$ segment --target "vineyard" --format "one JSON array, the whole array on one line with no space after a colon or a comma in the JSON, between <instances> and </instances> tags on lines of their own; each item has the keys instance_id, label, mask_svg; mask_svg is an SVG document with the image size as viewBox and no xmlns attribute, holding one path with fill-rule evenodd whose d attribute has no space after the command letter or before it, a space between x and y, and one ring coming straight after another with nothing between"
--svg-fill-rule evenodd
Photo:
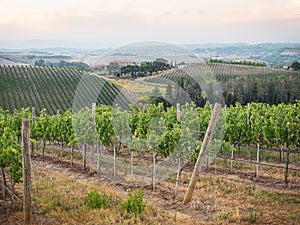
<instances>
[{"instance_id":1,"label":"vineyard","mask_svg":"<svg viewBox=\"0 0 300 225\"><path fill-rule=\"evenodd\" d=\"M278 76L282 76L286 77L291 76L299 76L299 72L279 69L273 69L266 67L253 66L237 65L231 65L219 63L202 63L197 64L199 71L204 71L211 72L215 76L218 81L223 82L236 80L242 77L247 76L254 78L264 78ZM179 70L180 71L173 71L165 74L159 79L160 75L144 78L140 78L147 82L163 84L165 80L174 80L177 76L181 75L186 75L184 72Z\"/></svg>"},{"instance_id":2,"label":"vineyard","mask_svg":"<svg viewBox=\"0 0 300 225\"><path fill-rule=\"evenodd\" d=\"M115 150L118 155L125 149L144 155L148 155L153 152L163 159L172 156L177 162L179 156L193 162L200 148L210 117L211 109L209 104L202 108L187 104L181 107L181 118L178 122L176 107L172 107L165 109L160 105L151 105L146 109L140 109L132 107L130 112L104 105L97 107L93 115L91 108L85 108L75 114L68 110L64 114L53 115L47 114L46 110L42 110L39 117L34 118L31 127L31 138L33 142L41 142L43 157L47 141L52 143L53 148L55 143L64 146L83 146L83 156L85 158L87 146L99 144ZM282 162L282 154L286 152L287 166L291 162L290 167L299 167L298 162L289 159L290 154L299 153L300 139L300 105L284 104L270 106L265 104L253 103L248 106L235 105L228 108L224 108L222 113L226 116L224 139L218 140L221 136L216 136L216 143L220 141L222 146L221 150L223 153L240 151L241 146L247 146L247 158L251 160L251 152L250 147L258 145L266 148L279 150L278 161ZM1 124L0 129L2 147L1 152L2 162L9 161L3 165L12 165L10 160L16 160L13 156L19 147L18 141L21 136L21 118L32 118L32 112L28 109L23 109L12 114L4 110L0 111ZM19 181L19 171L12 169L17 173L11 177ZM287 173L284 181L288 182ZM212 144L211 152L215 151ZM218 131L223 129L219 126Z\"/></svg>"},{"instance_id":3,"label":"vineyard","mask_svg":"<svg viewBox=\"0 0 300 225\"><path fill-rule=\"evenodd\" d=\"M4 81L1 88L0 129L0 178L3 195L11 194L11 201L15 206L20 200L20 184L22 180L22 118L30 118L30 147L34 168L33 181L36 187L33 194L36 218L40 214L38 208L46 215L52 218L60 218L64 223L75 224L99 220L98 210L88 208L90 198L100 198L101 221L128 224L136 223L147 224L151 223L190 224L203 222L203 218L213 224L223 224L229 221L239 223L280 223L287 220L290 224L300 222L299 211L300 163L300 103L297 99L294 104L283 104L271 105L263 103L252 103L245 106L239 103L223 107L210 145L204 159L201 163L201 177L197 182L194 199L188 206L182 204L182 199L190 179L192 170L205 137L213 107L208 102L202 107L198 107L194 103L165 107L162 103L145 107L137 107L129 105L117 86L108 82L103 78L77 70L41 67L3 66L0 71ZM137 204L136 209L130 209L129 198ZM78 181L78 177L93 184L88 186ZM129 196L126 202L123 196L116 195L115 191L125 194ZM146 199L155 206L142 202L144 194ZM159 76L144 78L154 82ZM119 100L120 105L111 106L115 99ZM139 191L133 187L142 187L145 192ZM97 104L89 105L94 99ZM98 197L96 190L103 194ZM7 202L4 197L0 204ZM174 215L164 214L171 211ZM269 204L274 207L266 209ZM67 177L60 175L66 173ZM74 179L69 178L70 173Z\"/></svg>"},{"instance_id":4,"label":"vineyard","mask_svg":"<svg viewBox=\"0 0 300 225\"><path fill-rule=\"evenodd\" d=\"M205 133L210 118L211 110L209 103L202 108L187 104L182 106L180 110L180 120L178 120L178 109L172 107L165 109L161 105L150 105L146 108L140 109L133 107L128 111L104 105L97 106L94 114L92 108L85 108L77 113L73 113L69 110L62 114L51 115L42 110L37 117L32 117L32 113L29 109L15 110L13 114L1 109L0 116L0 139L1 149L0 156L2 181L7 180L3 176L7 174L10 180L10 188L14 193L14 185L21 181L21 148L19 142L21 135L21 118L30 118L33 122L30 129L31 133L32 156L40 155L41 159L57 158L60 163L67 159L73 167L82 161L82 171L91 170L122 183L127 183L133 185L153 185L153 175L159 183L169 179L172 183L177 180L184 183L189 179L188 164L194 162ZM210 149L211 157L211 163L203 162L202 167L213 168L218 170L223 168L220 158L235 154L235 158L228 158L231 163L230 170L245 171L258 177L262 176L262 180L270 180L268 185L273 185L274 181L278 182L278 175L267 176L265 171L281 171L281 182L289 183L293 189L299 187L299 132L300 110L299 105L285 104L271 106L259 103L253 103L248 106L243 106L239 104L223 109L222 113L226 115L226 131L220 152L214 155L213 144ZM232 166L233 160L253 160L258 151L256 146L260 146L259 160L261 160L263 170L257 175L254 167ZM179 165L180 171L185 170L178 178L174 176ZM164 161L171 158L172 163L166 164ZM179 190L178 196L182 195L181 190L183 186ZM156 164L154 172L152 163ZM2 182L2 186L5 185L8 189L8 185ZM274 155L274 150L280 153ZM215 167L218 163L222 167Z\"/></svg>"},{"instance_id":5,"label":"vineyard","mask_svg":"<svg viewBox=\"0 0 300 225\"><path fill-rule=\"evenodd\" d=\"M84 89L81 94L78 103L80 108L88 105L92 98L98 104L112 104L114 100L119 93L118 87L112 84L103 78L83 71L65 68L47 67L23 66L1 66L0 69L1 84L0 89L0 107L8 110L12 112L16 109L31 107L35 107L38 113L43 109L46 109L49 114L56 114L58 109L59 111L64 112L68 109L72 108L76 90L82 78L84 78Z\"/></svg>"}]
</instances>

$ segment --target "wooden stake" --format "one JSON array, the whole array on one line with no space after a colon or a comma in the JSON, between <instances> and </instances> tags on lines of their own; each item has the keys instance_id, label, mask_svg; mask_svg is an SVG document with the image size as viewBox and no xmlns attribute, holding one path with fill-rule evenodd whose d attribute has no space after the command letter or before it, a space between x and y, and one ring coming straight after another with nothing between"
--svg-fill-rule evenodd
<instances>
[{"instance_id":1,"label":"wooden stake","mask_svg":"<svg viewBox=\"0 0 300 225\"><path fill-rule=\"evenodd\" d=\"M286 156L286 168L284 176L285 182L287 185L288 183L288 177L289 163L290 149L288 149Z\"/></svg>"},{"instance_id":2,"label":"wooden stake","mask_svg":"<svg viewBox=\"0 0 300 225\"><path fill-rule=\"evenodd\" d=\"M83 144L83 167L84 173L86 170L86 146L87 148L86 144Z\"/></svg>"},{"instance_id":3,"label":"wooden stake","mask_svg":"<svg viewBox=\"0 0 300 225\"><path fill-rule=\"evenodd\" d=\"M71 146L71 150L70 163L71 167L73 167L73 155L74 145Z\"/></svg>"},{"instance_id":4,"label":"wooden stake","mask_svg":"<svg viewBox=\"0 0 300 225\"><path fill-rule=\"evenodd\" d=\"M153 156L153 160L152 175L152 190L155 190L155 183L156 169L156 159L155 161L156 157L156 153L154 151Z\"/></svg>"},{"instance_id":5,"label":"wooden stake","mask_svg":"<svg viewBox=\"0 0 300 225\"><path fill-rule=\"evenodd\" d=\"M31 224L32 222L32 210L31 206L32 202L31 197L31 175L30 154L30 150L29 152L30 146L30 123L29 119L23 119L22 122L22 156L23 176L23 184L24 188L23 193L24 191L23 198L23 208L24 220L24 224Z\"/></svg>"},{"instance_id":6,"label":"wooden stake","mask_svg":"<svg viewBox=\"0 0 300 225\"><path fill-rule=\"evenodd\" d=\"M90 160L91 163L90 168L90 172L93 172L94 170L94 147L95 147L93 143L90 147L91 147L90 158L91 156L91 162Z\"/></svg>"},{"instance_id":7,"label":"wooden stake","mask_svg":"<svg viewBox=\"0 0 300 225\"><path fill-rule=\"evenodd\" d=\"M177 121L180 121L181 117L181 112L180 103L177 103L176 107L177 105Z\"/></svg>"},{"instance_id":8,"label":"wooden stake","mask_svg":"<svg viewBox=\"0 0 300 225\"><path fill-rule=\"evenodd\" d=\"M189 203L191 201L196 184L200 170L200 163L205 154L206 151L210 144L213 132L215 128L217 121L219 115L221 110L221 104L217 103L216 103L212 112L212 113L208 127L200 150L191 178L188 189L185 195L183 202L185 204Z\"/></svg>"},{"instance_id":9,"label":"wooden stake","mask_svg":"<svg viewBox=\"0 0 300 225\"><path fill-rule=\"evenodd\" d=\"M179 179L181 171L181 163L180 156L178 160L177 170L176 181L175 186L174 199L175 199L178 193L178 187Z\"/></svg>"},{"instance_id":10,"label":"wooden stake","mask_svg":"<svg viewBox=\"0 0 300 225\"><path fill-rule=\"evenodd\" d=\"M230 168L230 172L232 172L233 164L234 151L232 149L231 153L231 157Z\"/></svg>"},{"instance_id":11,"label":"wooden stake","mask_svg":"<svg viewBox=\"0 0 300 225\"><path fill-rule=\"evenodd\" d=\"M32 107L32 126L34 124L35 116L35 107ZM34 145L35 144L31 143L31 156L34 156Z\"/></svg>"},{"instance_id":12,"label":"wooden stake","mask_svg":"<svg viewBox=\"0 0 300 225\"><path fill-rule=\"evenodd\" d=\"M255 162L259 163L260 153L260 143L257 143L257 161ZM256 164L255 177L258 177L258 170L259 166L260 165Z\"/></svg>"},{"instance_id":13,"label":"wooden stake","mask_svg":"<svg viewBox=\"0 0 300 225\"><path fill-rule=\"evenodd\" d=\"M93 125L94 127L96 123L95 119L96 109L96 103L92 103L92 113L93 121Z\"/></svg>"},{"instance_id":14,"label":"wooden stake","mask_svg":"<svg viewBox=\"0 0 300 225\"><path fill-rule=\"evenodd\" d=\"M131 155L130 168L130 175L132 179L133 177L133 163L134 153L132 149L131 151Z\"/></svg>"},{"instance_id":15,"label":"wooden stake","mask_svg":"<svg viewBox=\"0 0 300 225\"><path fill-rule=\"evenodd\" d=\"M279 162L283 162L283 153L282 148L280 148L279 155Z\"/></svg>"},{"instance_id":16,"label":"wooden stake","mask_svg":"<svg viewBox=\"0 0 300 225\"><path fill-rule=\"evenodd\" d=\"M51 154L52 160L54 157L54 140L51 141L52 149Z\"/></svg>"},{"instance_id":17,"label":"wooden stake","mask_svg":"<svg viewBox=\"0 0 300 225\"><path fill-rule=\"evenodd\" d=\"M101 170L101 160L100 162L101 158L101 146L99 140L97 142L97 147L98 161L97 169L97 173L100 174Z\"/></svg>"},{"instance_id":18,"label":"wooden stake","mask_svg":"<svg viewBox=\"0 0 300 225\"><path fill-rule=\"evenodd\" d=\"M113 148L114 152L113 167L113 178L115 181L116 175L116 148L114 143Z\"/></svg>"},{"instance_id":19,"label":"wooden stake","mask_svg":"<svg viewBox=\"0 0 300 225\"><path fill-rule=\"evenodd\" d=\"M181 170L181 160L180 162L181 156L181 149L179 149L178 158L177 173L175 187L174 196L174 200L176 197L178 192L178 188L179 182L178 182ZM177 103L176 108L177 106L177 121L180 121L181 119L181 110L180 103Z\"/></svg>"}]
</instances>

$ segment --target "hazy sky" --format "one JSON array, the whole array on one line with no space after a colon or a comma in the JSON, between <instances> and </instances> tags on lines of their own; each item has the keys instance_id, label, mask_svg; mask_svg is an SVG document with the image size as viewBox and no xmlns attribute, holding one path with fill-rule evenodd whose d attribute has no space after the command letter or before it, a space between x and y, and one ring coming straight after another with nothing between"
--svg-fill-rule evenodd
<instances>
[{"instance_id":1,"label":"hazy sky","mask_svg":"<svg viewBox=\"0 0 300 225\"><path fill-rule=\"evenodd\" d=\"M300 42L300 0L53 0L49 1L37 0L0 0L0 41L14 41L18 42L26 40L64 40L75 43L100 43L123 44L130 42L150 40L163 41L177 43L246 42L254 43L259 42L283 42L287 41Z\"/></svg>"}]
</instances>

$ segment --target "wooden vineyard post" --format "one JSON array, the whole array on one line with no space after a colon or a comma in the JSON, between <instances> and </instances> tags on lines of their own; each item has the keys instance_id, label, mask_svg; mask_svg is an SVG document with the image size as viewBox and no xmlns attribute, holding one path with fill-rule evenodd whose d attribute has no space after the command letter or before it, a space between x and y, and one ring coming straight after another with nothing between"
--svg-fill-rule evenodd
<instances>
[{"instance_id":1,"label":"wooden vineyard post","mask_svg":"<svg viewBox=\"0 0 300 225\"><path fill-rule=\"evenodd\" d=\"M177 169L176 182L175 186L174 199L175 199L178 193L178 185L180 176L181 166L181 161L179 156L178 161Z\"/></svg>"},{"instance_id":2,"label":"wooden vineyard post","mask_svg":"<svg viewBox=\"0 0 300 225\"><path fill-rule=\"evenodd\" d=\"M52 147L51 148L51 156L53 160L54 158L54 140L52 140L51 143Z\"/></svg>"},{"instance_id":3,"label":"wooden vineyard post","mask_svg":"<svg viewBox=\"0 0 300 225\"><path fill-rule=\"evenodd\" d=\"M23 208L24 220L24 224L31 224L32 222L32 210L31 206L32 202L31 197L31 175L30 154L30 150L29 152L30 146L30 123L29 119L23 119L22 122L22 163L23 169L22 167L23 173L23 185L24 189L23 200Z\"/></svg>"},{"instance_id":4,"label":"wooden vineyard post","mask_svg":"<svg viewBox=\"0 0 300 225\"><path fill-rule=\"evenodd\" d=\"M290 150L289 148L286 154L286 166L284 178L285 179L285 183L288 184L288 177L289 163Z\"/></svg>"},{"instance_id":5,"label":"wooden vineyard post","mask_svg":"<svg viewBox=\"0 0 300 225\"><path fill-rule=\"evenodd\" d=\"M101 170L101 160L100 162L101 158L101 147L99 139L98 138L96 147L97 149L98 161L97 170L97 174L100 174Z\"/></svg>"},{"instance_id":6,"label":"wooden vineyard post","mask_svg":"<svg viewBox=\"0 0 300 225\"><path fill-rule=\"evenodd\" d=\"M87 147L85 143L83 145L83 167L84 173L86 170L86 149Z\"/></svg>"},{"instance_id":7,"label":"wooden vineyard post","mask_svg":"<svg viewBox=\"0 0 300 225\"><path fill-rule=\"evenodd\" d=\"M133 177L133 166L134 168L133 164L134 154L133 150L131 150L131 155L130 168L130 175L132 179Z\"/></svg>"},{"instance_id":8,"label":"wooden vineyard post","mask_svg":"<svg viewBox=\"0 0 300 225\"><path fill-rule=\"evenodd\" d=\"M250 142L248 142L247 147L247 154L248 160L251 160L251 149ZM247 115L247 125L250 126L250 103L247 103L248 112Z\"/></svg>"},{"instance_id":9,"label":"wooden vineyard post","mask_svg":"<svg viewBox=\"0 0 300 225\"><path fill-rule=\"evenodd\" d=\"M34 124L35 116L35 107L32 107L32 126ZM31 155L34 156L34 143L31 143Z\"/></svg>"},{"instance_id":10,"label":"wooden vineyard post","mask_svg":"<svg viewBox=\"0 0 300 225\"><path fill-rule=\"evenodd\" d=\"M231 153L231 157L230 168L230 172L232 172L233 164L234 152L232 149Z\"/></svg>"},{"instance_id":11,"label":"wooden vineyard post","mask_svg":"<svg viewBox=\"0 0 300 225\"><path fill-rule=\"evenodd\" d=\"M90 154L91 159L90 163L91 162L90 168L90 172L93 172L94 170L94 154L95 156L94 151L95 151L94 148L95 147L92 143L91 147L91 151Z\"/></svg>"},{"instance_id":12,"label":"wooden vineyard post","mask_svg":"<svg viewBox=\"0 0 300 225\"><path fill-rule=\"evenodd\" d=\"M70 160L70 164L72 168L73 166L73 154L74 150L74 146L72 143L71 147L71 151Z\"/></svg>"},{"instance_id":13,"label":"wooden vineyard post","mask_svg":"<svg viewBox=\"0 0 300 225\"><path fill-rule=\"evenodd\" d=\"M180 121L181 117L181 112L180 103L177 103L176 107L177 105L177 121Z\"/></svg>"},{"instance_id":14,"label":"wooden vineyard post","mask_svg":"<svg viewBox=\"0 0 300 225\"><path fill-rule=\"evenodd\" d=\"M279 151L280 155L279 163L280 161L280 163L283 162L283 151L282 146Z\"/></svg>"},{"instance_id":15,"label":"wooden vineyard post","mask_svg":"<svg viewBox=\"0 0 300 225\"><path fill-rule=\"evenodd\" d=\"M114 152L113 165L113 178L115 181L116 175L116 148L114 143L113 148Z\"/></svg>"},{"instance_id":16,"label":"wooden vineyard post","mask_svg":"<svg viewBox=\"0 0 300 225\"><path fill-rule=\"evenodd\" d=\"M90 155L91 159L90 172L93 172L94 170L94 161L95 145L93 144L92 143ZM93 122L92 124L94 131L96 127L96 121L95 117L96 111L96 103L92 103L92 116Z\"/></svg>"},{"instance_id":17,"label":"wooden vineyard post","mask_svg":"<svg viewBox=\"0 0 300 225\"><path fill-rule=\"evenodd\" d=\"M260 144L258 141L257 146L257 159L256 163L257 161L255 173L255 177L258 177L259 166L260 154Z\"/></svg>"},{"instance_id":18,"label":"wooden vineyard post","mask_svg":"<svg viewBox=\"0 0 300 225\"><path fill-rule=\"evenodd\" d=\"M181 169L181 164L180 157L181 157L180 153L181 149L179 149L178 159L177 172L175 185L174 198L175 199L177 195L178 191L179 180ZM181 112L180 103L177 103L176 107L177 109L177 121L180 121L181 117Z\"/></svg>"},{"instance_id":19,"label":"wooden vineyard post","mask_svg":"<svg viewBox=\"0 0 300 225\"><path fill-rule=\"evenodd\" d=\"M217 103L215 103L210 120L204 139L201 148L195 165L187 191L184 198L183 203L186 204L190 202L192 198L193 194L200 171L200 163L205 154L206 151L210 144L213 132L215 128L217 121L219 115L221 110L221 104Z\"/></svg>"},{"instance_id":20,"label":"wooden vineyard post","mask_svg":"<svg viewBox=\"0 0 300 225\"><path fill-rule=\"evenodd\" d=\"M156 154L157 153L153 152L153 159L152 174L152 190L155 190L155 183L156 169Z\"/></svg>"},{"instance_id":21,"label":"wooden vineyard post","mask_svg":"<svg viewBox=\"0 0 300 225\"><path fill-rule=\"evenodd\" d=\"M46 141L43 137L42 140L43 145L42 150L42 159L44 159L44 155L46 147Z\"/></svg>"}]
</instances>

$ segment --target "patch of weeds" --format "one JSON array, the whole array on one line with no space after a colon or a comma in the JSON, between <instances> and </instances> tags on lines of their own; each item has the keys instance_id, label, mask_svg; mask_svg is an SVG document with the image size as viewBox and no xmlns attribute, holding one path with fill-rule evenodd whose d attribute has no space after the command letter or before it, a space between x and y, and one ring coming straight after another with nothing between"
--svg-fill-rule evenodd
<instances>
[{"instance_id":1,"label":"patch of weeds","mask_svg":"<svg viewBox=\"0 0 300 225\"><path fill-rule=\"evenodd\" d=\"M98 191L94 190L96 191L91 191L88 193L87 200L87 207L93 209L102 208L106 208L108 205L108 197L105 193L101 196Z\"/></svg>"},{"instance_id":2,"label":"patch of weeds","mask_svg":"<svg viewBox=\"0 0 300 225\"><path fill-rule=\"evenodd\" d=\"M143 190L141 189L136 190L133 194L129 188L128 190L128 199L122 202L121 203L122 208L126 210L128 213L132 213L136 215L142 215L145 209L146 205L146 204L143 200L144 194L145 194Z\"/></svg>"},{"instance_id":3,"label":"patch of weeds","mask_svg":"<svg viewBox=\"0 0 300 225\"><path fill-rule=\"evenodd\" d=\"M227 220L231 217L236 213L235 210L228 210L230 211L225 211L217 212L215 215L215 220L218 221L223 220Z\"/></svg>"},{"instance_id":4,"label":"patch of weeds","mask_svg":"<svg viewBox=\"0 0 300 225\"><path fill-rule=\"evenodd\" d=\"M67 155L68 157L68 152L64 151L62 152L62 156L64 159Z\"/></svg>"},{"instance_id":5,"label":"patch of weeds","mask_svg":"<svg viewBox=\"0 0 300 225\"><path fill-rule=\"evenodd\" d=\"M293 222L293 225L294 225L295 223L296 225L298 220L296 215L293 215L290 217Z\"/></svg>"},{"instance_id":6,"label":"patch of weeds","mask_svg":"<svg viewBox=\"0 0 300 225\"><path fill-rule=\"evenodd\" d=\"M251 211L248 221L251 225L252 224L256 223L257 216L255 211Z\"/></svg>"}]
</instances>

